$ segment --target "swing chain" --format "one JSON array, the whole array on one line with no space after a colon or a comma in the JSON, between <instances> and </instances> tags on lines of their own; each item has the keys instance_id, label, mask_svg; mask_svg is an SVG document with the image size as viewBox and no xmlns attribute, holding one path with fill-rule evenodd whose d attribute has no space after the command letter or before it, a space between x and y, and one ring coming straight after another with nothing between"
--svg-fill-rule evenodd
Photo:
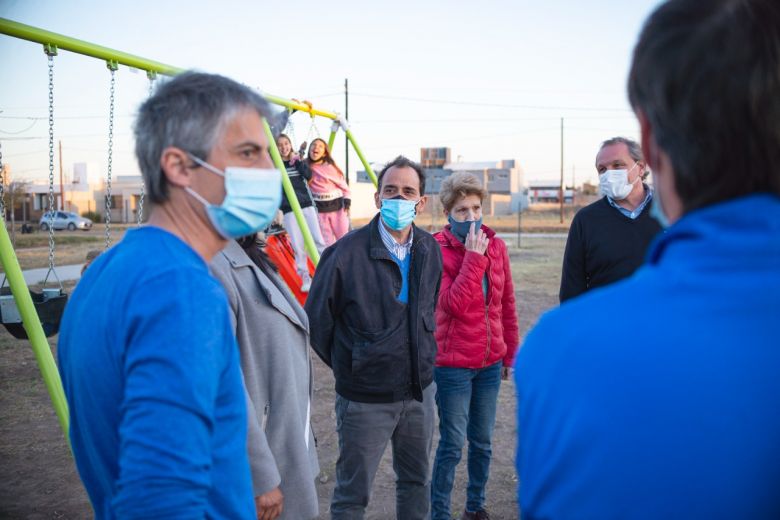
<instances>
[{"instance_id":1,"label":"swing chain","mask_svg":"<svg viewBox=\"0 0 780 520\"><path fill-rule=\"evenodd\" d=\"M293 148L294 152L298 150L295 148L297 139L295 135L294 124L293 126L292 117L288 117L287 122L285 128L283 132L287 135L290 140L291 144Z\"/></svg>"},{"instance_id":2,"label":"swing chain","mask_svg":"<svg viewBox=\"0 0 780 520\"><path fill-rule=\"evenodd\" d=\"M115 93L115 76L116 68L109 63L109 67L111 75L110 90L110 104L109 121L108 144L107 177L105 199L105 249L109 249L111 242L111 231L110 227L111 221L112 197L111 189L112 173L113 139L114 115Z\"/></svg>"},{"instance_id":3,"label":"swing chain","mask_svg":"<svg viewBox=\"0 0 780 520\"><path fill-rule=\"evenodd\" d=\"M54 206L54 69L54 55L47 50L48 60L48 64L49 92L48 90L49 112L48 122L49 128L49 185L48 202L49 220L48 227L49 235L48 239L49 245L49 253L48 257L49 265L49 271L54 270L54 255L55 251L53 222L55 209Z\"/></svg>"},{"instance_id":4,"label":"swing chain","mask_svg":"<svg viewBox=\"0 0 780 520\"><path fill-rule=\"evenodd\" d=\"M139 200L138 210L137 215L137 225L140 226L142 225L144 212L145 190L145 184L142 174L141 183L141 192ZM151 97L153 94L154 82L157 74L150 72L146 72L149 79L149 84L148 97Z\"/></svg>"}]
</instances>

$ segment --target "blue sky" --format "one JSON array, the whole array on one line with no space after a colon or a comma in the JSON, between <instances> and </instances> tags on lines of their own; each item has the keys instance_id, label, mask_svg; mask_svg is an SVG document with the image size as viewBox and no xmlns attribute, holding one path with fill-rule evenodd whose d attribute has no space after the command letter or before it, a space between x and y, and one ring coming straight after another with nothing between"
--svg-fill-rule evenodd
<instances>
[{"instance_id":1,"label":"blue sky","mask_svg":"<svg viewBox=\"0 0 780 520\"><path fill-rule=\"evenodd\" d=\"M327 110L343 111L343 80L350 78L350 118L355 136L370 161L384 162L401 153L418 160L420 146L451 146L453 158L471 161L516 158L530 180L557 179L560 171L560 117L565 119L564 171L569 183L574 169L577 181L596 178L593 160L600 141L618 134L638 138L638 128L626 100L625 85L632 49L644 19L659 2L649 0L619 1L522 1L264 2L142 1L129 2L2 0L0 16L165 63L228 75L246 84L277 95L307 99ZM0 55L5 79L0 84L0 136L4 162L10 163L17 178L38 179L47 176L47 121L26 119L47 116L47 64L40 45L0 35ZM55 61L55 138L62 139L65 171L69 172L76 161L94 162L104 171L107 153L109 73L102 61L62 51ZM146 76L123 67L117 72L114 175L137 174L130 135L134 111L149 91ZM328 121L321 120L314 131L307 115L294 116L296 139L328 131ZM343 166L345 145L340 137L333 153ZM349 168L354 173L359 160L352 154Z\"/></svg>"}]
</instances>

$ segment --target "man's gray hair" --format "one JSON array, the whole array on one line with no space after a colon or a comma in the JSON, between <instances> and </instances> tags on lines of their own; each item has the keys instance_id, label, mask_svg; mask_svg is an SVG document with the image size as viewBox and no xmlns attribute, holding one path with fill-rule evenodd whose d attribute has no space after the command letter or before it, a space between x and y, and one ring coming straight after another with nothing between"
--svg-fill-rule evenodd
<instances>
[{"instance_id":1,"label":"man's gray hair","mask_svg":"<svg viewBox=\"0 0 780 520\"><path fill-rule=\"evenodd\" d=\"M273 130L281 132L283 125L269 103L261 96L249 88L223 76L190 71L181 74L161 84L150 98L141 105L134 128L136 157L143 176L146 192L152 204L164 203L169 198L169 186L160 164L162 153L165 148L174 146L205 160L217 142L226 124L241 110L254 109L271 124Z\"/></svg>"},{"instance_id":2,"label":"man's gray hair","mask_svg":"<svg viewBox=\"0 0 780 520\"><path fill-rule=\"evenodd\" d=\"M641 147L639 143L629 138L618 136L605 140L600 146L599 151L608 146L619 144L625 144L632 159L636 162L641 162L646 165ZM645 169L642 174L642 178L644 179L649 175L649 171L645 165Z\"/></svg>"}]
</instances>

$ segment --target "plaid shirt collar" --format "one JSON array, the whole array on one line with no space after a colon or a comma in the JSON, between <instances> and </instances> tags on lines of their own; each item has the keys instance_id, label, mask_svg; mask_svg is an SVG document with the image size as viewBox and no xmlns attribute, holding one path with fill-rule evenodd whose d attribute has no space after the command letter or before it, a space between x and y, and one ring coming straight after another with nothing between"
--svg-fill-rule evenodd
<instances>
[{"instance_id":1,"label":"plaid shirt collar","mask_svg":"<svg viewBox=\"0 0 780 520\"><path fill-rule=\"evenodd\" d=\"M381 217L380 216L378 224L380 235L383 243L390 253L402 262L411 251L414 231L414 227L412 225L408 239L405 243L400 244L395 240L386 227Z\"/></svg>"}]
</instances>

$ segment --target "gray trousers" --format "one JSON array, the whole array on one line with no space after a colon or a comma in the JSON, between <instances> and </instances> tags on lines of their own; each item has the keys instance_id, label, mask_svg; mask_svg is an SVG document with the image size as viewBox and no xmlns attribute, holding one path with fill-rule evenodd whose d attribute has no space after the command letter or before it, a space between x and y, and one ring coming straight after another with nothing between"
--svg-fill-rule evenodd
<instances>
[{"instance_id":1,"label":"gray trousers","mask_svg":"<svg viewBox=\"0 0 780 520\"><path fill-rule=\"evenodd\" d=\"M331 505L331 519L362 519L369 501L374 478L388 441L392 443L393 466L396 476L396 518L400 520L422 520L428 518L430 503L430 471L429 456L431 451L435 412L435 383L431 383L423 392L423 402L409 400L392 403L364 403L347 400L337 394L335 404L339 442L339 456L336 467L336 485Z\"/></svg>"}]
</instances>

